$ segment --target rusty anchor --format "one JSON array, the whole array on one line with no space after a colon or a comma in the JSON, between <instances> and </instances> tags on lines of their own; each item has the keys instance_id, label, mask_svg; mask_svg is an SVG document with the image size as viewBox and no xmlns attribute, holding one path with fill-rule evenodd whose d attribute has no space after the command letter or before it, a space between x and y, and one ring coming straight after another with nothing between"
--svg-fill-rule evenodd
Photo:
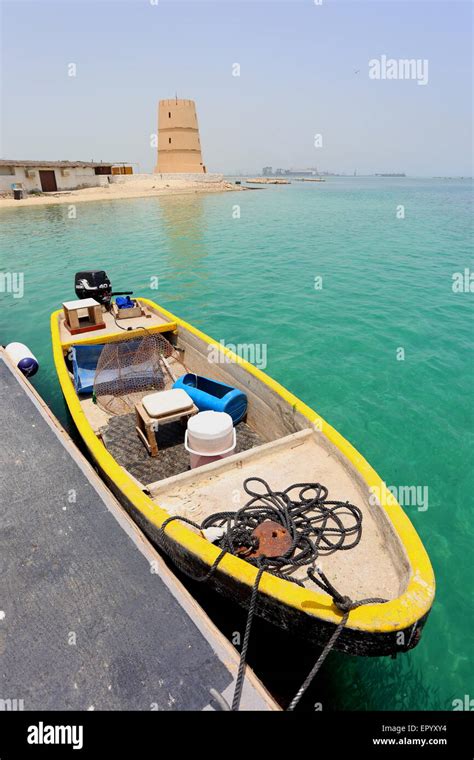
<instances>
[{"instance_id":1,"label":"rusty anchor","mask_svg":"<svg viewBox=\"0 0 474 760\"><path fill-rule=\"evenodd\" d=\"M266 520L261 523L252 531L251 536L258 539L258 548L249 551L248 547L241 546L236 552L241 555L245 555L246 559L252 558L265 557L271 558L285 555L292 546L292 539L290 533L281 524L271 520Z\"/></svg>"}]
</instances>

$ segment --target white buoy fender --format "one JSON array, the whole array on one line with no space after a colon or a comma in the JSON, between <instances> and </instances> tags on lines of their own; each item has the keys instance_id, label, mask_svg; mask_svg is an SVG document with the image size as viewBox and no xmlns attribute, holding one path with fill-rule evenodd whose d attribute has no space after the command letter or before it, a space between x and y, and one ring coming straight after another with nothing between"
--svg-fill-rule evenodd
<instances>
[{"instance_id":1,"label":"white buoy fender","mask_svg":"<svg viewBox=\"0 0 474 760\"><path fill-rule=\"evenodd\" d=\"M39 368L39 364L36 358L27 346L21 343L13 342L6 346L5 350L11 360L26 377L30 377L36 374Z\"/></svg>"}]
</instances>

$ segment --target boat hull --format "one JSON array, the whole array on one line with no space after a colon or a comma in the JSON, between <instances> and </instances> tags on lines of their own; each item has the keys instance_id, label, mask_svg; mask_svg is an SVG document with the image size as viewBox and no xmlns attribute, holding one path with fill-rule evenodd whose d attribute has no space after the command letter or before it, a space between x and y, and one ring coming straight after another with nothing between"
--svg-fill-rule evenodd
<instances>
[{"instance_id":1,"label":"boat hull","mask_svg":"<svg viewBox=\"0 0 474 760\"><path fill-rule=\"evenodd\" d=\"M345 627L334 647L349 654L369 656L391 655L409 650L417 644L433 602L435 586L431 565L418 535L400 506L379 504L403 548L410 570L405 588L396 599L390 599L384 604L371 604L352 611ZM111 455L92 428L82 409L66 366L65 357L72 341L61 340L59 324L60 312L54 312L51 319L53 350L58 377L69 411L81 437L107 484L153 544L168 554L180 570L195 577L206 576L219 553L218 548L176 520L166 527L166 541L160 528L170 513L149 497ZM324 646L343 616L329 597L316 590L301 587L264 572L260 583L256 614L294 635ZM235 366L249 380L239 384L248 390L254 382L267 389L278 402L280 413L279 418L292 428L297 418L320 432L369 489L374 487L383 492L383 482L361 455L336 431L315 412L262 372L238 357L227 349L223 349ZM247 608L257 572L256 567L228 553L207 582L216 591ZM151 301L140 299L142 303L158 310L168 320L166 330L184 331L197 344L222 349L216 341ZM117 333L112 340L126 339ZM91 338L90 343L99 342L100 338ZM127 337L135 337L133 330Z\"/></svg>"},{"instance_id":2,"label":"boat hull","mask_svg":"<svg viewBox=\"0 0 474 760\"><path fill-rule=\"evenodd\" d=\"M345 627L336 642L334 649L344 653L359 656L390 656L411 650L419 643L429 611L423 617L408 627L394 631L360 631L349 626ZM255 614L259 617L283 630L290 635L312 643L318 647L324 647L334 631L335 624L311 616L300 610L289 606L266 594L259 593ZM204 576L209 570L209 566L179 544L168 539L163 542L162 532L126 499L121 491L115 488L113 483L102 473L104 479L117 498L154 546L166 554L181 572L194 578ZM243 608L248 609L251 591L247 585L217 568L210 579L206 582L215 591Z\"/></svg>"}]
</instances>

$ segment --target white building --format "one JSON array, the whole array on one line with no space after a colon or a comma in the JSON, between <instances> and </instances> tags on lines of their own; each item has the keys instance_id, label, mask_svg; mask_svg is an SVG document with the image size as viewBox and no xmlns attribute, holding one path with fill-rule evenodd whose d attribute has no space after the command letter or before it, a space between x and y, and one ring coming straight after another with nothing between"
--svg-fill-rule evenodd
<instances>
[{"instance_id":1,"label":"white building","mask_svg":"<svg viewBox=\"0 0 474 760\"><path fill-rule=\"evenodd\" d=\"M37 192L52 192L104 185L108 183L108 176L119 174L130 174L134 171L130 166L99 162L63 161L54 161L44 162L27 160L22 161L0 159L0 193L11 193L14 188L21 189L26 193Z\"/></svg>"}]
</instances>

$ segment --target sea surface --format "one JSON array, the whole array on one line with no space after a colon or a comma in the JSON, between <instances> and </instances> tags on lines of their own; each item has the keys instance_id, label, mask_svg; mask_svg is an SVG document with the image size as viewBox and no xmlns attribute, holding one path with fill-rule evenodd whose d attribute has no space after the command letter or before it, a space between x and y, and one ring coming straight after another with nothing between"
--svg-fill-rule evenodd
<instances>
[{"instance_id":1,"label":"sea surface","mask_svg":"<svg viewBox=\"0 0 474 760\"><path fill-rule=\"evenodd\" d=\"M474 694L472 655L473 587L472 541L474 477L473 444L473 320L474 292L469 292L466 268L472 270L472 183L468 180L330 177L325 183L295 183L235 193L80 203L72 210L67 204L0 210L1 239L0 272L24 273L24 297L0 292L0 343L24 341L38 357L41 368L33 383L64 424L71 428L52 364L49 313L74 296L74 271L92 268L106 268L116 290L128 290L152 298L226 344L253 344L256 360L266 359L266 371L315 409L361 451L389 486L419 488L405 506L431 557L437 579L437 598L418 648L394 659L357 659L333 652L304 703L309 710L317 703L324 709L453 709L453 701ZM318 654L264 627L257 627L249 661L284 703L291 698ZM235 628L232 610L213 597L205 603L230 636ZM461 292L452 290L459 279Z\"/></svg>"}]
</instances>

